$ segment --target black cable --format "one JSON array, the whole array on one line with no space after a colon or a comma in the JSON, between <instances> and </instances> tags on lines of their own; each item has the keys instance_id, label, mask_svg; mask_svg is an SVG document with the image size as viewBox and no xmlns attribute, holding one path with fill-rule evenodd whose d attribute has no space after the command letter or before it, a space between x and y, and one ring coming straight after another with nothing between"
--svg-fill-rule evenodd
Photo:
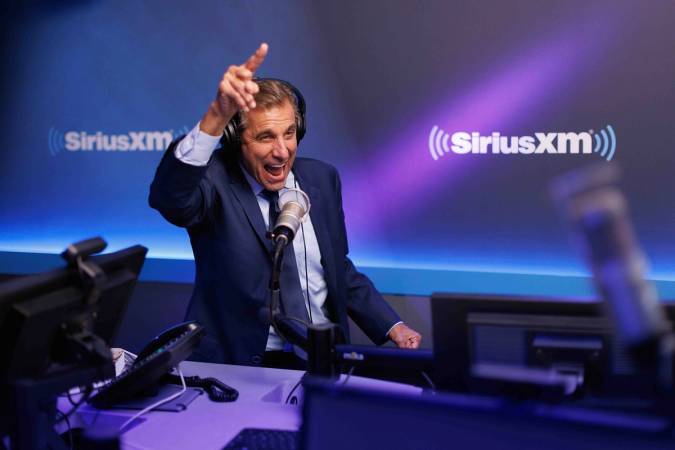
<instances>
[{"instance_id":1,"label":"black cable","mask_svg":"<svg viewBox=\"0 0 675 450\"><path fill-rule=\"evenodd\" d=\"M62 421L66 421L67 431L69 438L70 449L73 450L74 446L72 433L72 429L68 416L62 412L58 410L55 412L63 418L60 420L57 419L56 423L60 423Z\"/></svg>"},{"instance_id":2,"label":"black cable","mask_svg":"<svg viewBox=\"0 0 675 450\"><path fill-rule=\"evenodd\" d=\"M429 376L425 371L421 371L422 376L424 377L429 386L434 392L436 391L436 387L435 384Z\"/></svg>"},{"instance_id":3,"label":"black cable","mask_svg":"<svg viewBox=\"0 0 675 450\"><path fill-rule=\"evenodd\" d=\"M89 425L93 428L96 424L99 416L101 412L101 410L100 408L96 408L96 412L93 419L91 425Z\"/></svg>"},{"instance_id":4,"label":"black cable","mask_svg":"<svg viewBox=\"0 0 675 450\"><path fill-rule=\"evenodd\" d=\"M289 320L291 320L299 323L305 326L309 325L304 321L295 317L289 316L284 316L284 319Z\"/></svg>"},{"instance_id":5,"label":"black cable","mask_svg":"<svg viewBox=\"0 0 675 450\"><path fill-rule=\"evenodd\" d=\"M309 292L308 269L308 263L307 254L306 239L304 229L304 225L301 221L301 231L303 239L304 261L305 271L306 293L305 297L307 304L309 316L310 324L313 324L313 321L311 305L309 297L310 291ZM297 190L297 180L294 179L294 185ZM297 199L297 192L296 197Z\"/></svg>"},{"instance_id":6,"label":"black cable","mask_svg":"<svg viewBox=\"0 0 675 450\"><path fill-rule=\"evenodd\" d=\"M90 426L92 429L96 424L98 419L101 412L101 408L96 408L96 412L94 417ZM104 377L102 373L102 368L99 368L100 379L103 379ZM131 353L124 350L123 351L123 358L127 353ZM88 399L87 397L87 401L92 392L93 394L93 387L92 385L92 390L89 394ZM109 379L108 384L111 383L114 378L110 380ZM126 360L125 363L125 370L127 369L126 366ZM100 391L101 386L97 387ZM135 355L134 360L137 359Z\"/></svg>"},{"instance_id":7,"label":"black cable","mask_svg":"<svg viewBox=\"0 0 675 450\"><path fill-rule=\"evenodd\" d=\"M341 387L344 387L347 383L351 376L355 368L355 366L351 366L351 367L344 380L341 385Z\"/></svg>"},{"instance_id":8,"label":"black cable","mask_svg":"<svg viewBox=\"0 0 675 450\"><path fill-rule=\"evenodd\" d=\"M217 379L212 377L204 378L197 376L192 376L190 377L184 377L186 386L191 387L196 387L204 390L207 394L210 400L216 402L233 402L237 400L239 394L237 390ZM167 374L164 379L173 384L180 384L181 382L179 376L174 374Z\"/></svg>"},{"instance_id":9,"label":"black cable","mask_svg":"<svg viewBox=\"0 0 675 450\"><path fill-rule=\"evenodd\" d=\"M300 378L289 393L286 399L285 404L289 404L292 395L300 385L303 380L308 374L308 372L305 372ZM295 402L291 402L291 404L297 404L297 397L295 397L294 396Z\"/></svg>"},{"instance_id":10,"label":"black cable","mask_svg":"<svg viewBox=\"0 0 675 450\"><path fill-rule=\"evenodd\" d=\"M71 393L69 389L67 392L66 390L66 396L69 402L72 406L76 406L76 404L73 400L71 396ZM80 387L79 386L80 392L82 392L82 388Z\"/></svg>"},{"instance_id":11,"label":"black cable","mask_svg":"<svg viewBox=\"0 0 675 450\"><path fill-rule=\"evenodd\" d=\"M72 402L72 400L68 394L69 400L73 406L67 413L63 413L59 411L64 417L62 420L57 421L57 423L64 420L68 420L69 417L84 403L89 399L93 390L93 386L87 386L84 393L80 399L76 402Z\"/></svg>"},{"instance_id":12,"label":"black cable","mask_svg":"<svg viewBox=\"0 0 675 450\"><path fill-rule=\"evenodd\" d=\"M301 222L301 230L303 238L304 258L305 271L306 291L306 299L309 315L310 324L314 324L313 323L312 311L309 296L310 292L309 290L308 271L308 267L307 252L305 234L304 230L304 226Z\"/></svg>"}]
</instances>

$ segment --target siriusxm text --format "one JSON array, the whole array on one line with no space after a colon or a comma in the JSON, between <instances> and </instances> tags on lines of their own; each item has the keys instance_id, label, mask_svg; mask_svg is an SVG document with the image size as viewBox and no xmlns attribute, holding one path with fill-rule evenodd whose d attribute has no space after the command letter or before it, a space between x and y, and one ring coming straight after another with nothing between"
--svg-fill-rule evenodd
<instances>
[{"instance_id":1,"label":"siriusxm text","mask_svg":"<svg viewBox=\"0 0 675 450\"><path fill-rule=\"evenodd\" d=\"M499 132L494 132L490 135L484 136L477 132L454 132L451 137L451 150L457 154L541 154L588 154L593 153L593 141L592 134L588 132L534 133L534 136L501 136Z\"/></svg>"},{"instance_id":2,"label":"siriusxm text","mask_svg":"<svg viewBox=\"0 0 675 450\"><path fill-rule=\"evenodd\" d=\"M168 147L174 137L172 131L146 131L130 132L126 134L106 134L99 131L92 134L82 131L70 131L65 133L65 148L70 151L162 151Z\"/></svg>"}]
</instances>

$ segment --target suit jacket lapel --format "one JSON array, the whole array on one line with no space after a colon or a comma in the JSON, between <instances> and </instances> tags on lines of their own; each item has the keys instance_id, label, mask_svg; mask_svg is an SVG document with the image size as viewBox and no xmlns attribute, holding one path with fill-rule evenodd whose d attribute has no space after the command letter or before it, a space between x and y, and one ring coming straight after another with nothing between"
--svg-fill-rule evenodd
<instances>
[{"instance_id":1,"label":"suit jacket lapel","mask_svg":"<svg viewBox=\"0 0 675 450\"><path fill-rule=\"evenodd\" d=\"M321 191L314 186L308 185L295 168L293 171L299 186L308 194L311 203L310 216L318 243L321 254L321 262L324 270L324 274L327 284L329 297L336 298L337 292L336 272L334 264L334 258L332 242L327 224L325 210L326 205L321 195Z\"/></svg>"},{"instance_id":2,"label":"suit jacket lapel","mask_svg":"<svg viewBox=\"0 0 675 450\"><path fill-rule=\"evenodd\" d=\"M261 243L271 255L272 249L271 240L267 238L267 230L255 195L241 172L241 169L237 166L228 166L228 171L230 174L230 186L238 201L241 204L244 211L250 224L255 231Z\"/></svg>"}]
</instances>

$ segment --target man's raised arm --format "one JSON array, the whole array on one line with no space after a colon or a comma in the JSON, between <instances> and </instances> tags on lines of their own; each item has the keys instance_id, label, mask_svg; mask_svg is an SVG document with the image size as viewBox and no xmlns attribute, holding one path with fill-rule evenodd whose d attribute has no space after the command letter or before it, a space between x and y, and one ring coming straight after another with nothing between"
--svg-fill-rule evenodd
<instances>
[{"instance_id":1,"label":"man's raised arm","mask_svg":"<svg viewBox=\"0 0 675 450\"><path fill-rule=\"evenodd\" d=\"M231 118L240 110L247 112L256 107L254 96L260 89L253 79L256 71L265 59L269 46L263 42L256 51L244 64L236 66L230 66L224 74L219 84L216 97L209 106L200 123L200 130L212 136L220 136Z\"/></svg>"},{"instance_id":2,"label":"man's raised arm","mask_svg":"<svg viewBox=\"0 0 675 450\"><path fill-rule=\"evenodd\" d=\"M215 198L212 187L205 176L207 165L220 139L227 124L239 110L248 111L256 106L254 96L260 89L253 79L256 71L263 62L268 50L268 44L262 43L256 51L242 64L237 66L233 65L226 70L219 83L215 99L211 103L199 124L181 141L172 143L160 163L151 186L149 200L150 206L156 209L169 221L178 226L189 227L201 221Z\"/></svg>"}]
</instances>

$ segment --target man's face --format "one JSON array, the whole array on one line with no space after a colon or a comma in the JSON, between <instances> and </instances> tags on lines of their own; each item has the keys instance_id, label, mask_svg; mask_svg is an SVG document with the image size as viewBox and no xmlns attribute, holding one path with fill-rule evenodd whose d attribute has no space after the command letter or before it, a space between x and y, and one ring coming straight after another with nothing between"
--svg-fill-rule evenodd
<instances>
[{"instance_id":1,"label":"man's face","mask_svg":"<svg viewBox=\"0 0 675 450\"><path fill-rule=\"evenodd\" d=\"M294 161L297 147L295 114L293 106L287 101L280 105L265 109L257 108L248 112L246 118L246 128L242 134L242 160L245 168L266 190L277 191L283 188Z\"/></svg>"}]
</instances>

